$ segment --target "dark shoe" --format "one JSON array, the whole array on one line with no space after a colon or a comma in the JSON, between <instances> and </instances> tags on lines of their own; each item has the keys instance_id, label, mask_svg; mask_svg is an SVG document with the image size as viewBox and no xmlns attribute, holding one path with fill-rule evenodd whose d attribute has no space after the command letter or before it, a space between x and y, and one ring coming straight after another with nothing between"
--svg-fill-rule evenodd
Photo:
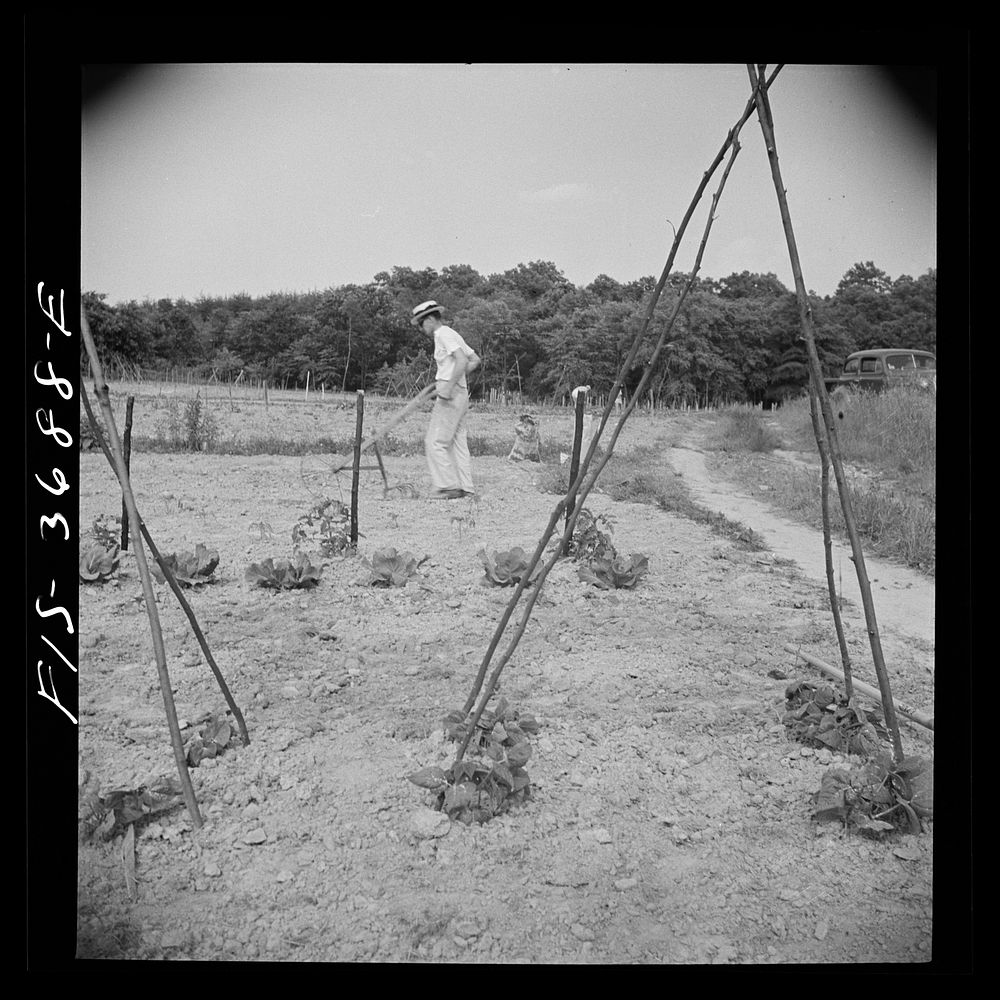
<instances>
[{"instance_id":1,"label":"dark shoe","mask_svg":"<svg viewBox=\"0 0 1000 1000\"><path fill-rule=\"evenodd\" d=\"M457 489L442 489L434 491L430 494L430 498L433 499L451 500L461 498L463 494L461 490Z\"/></svg>"}]
</instances>

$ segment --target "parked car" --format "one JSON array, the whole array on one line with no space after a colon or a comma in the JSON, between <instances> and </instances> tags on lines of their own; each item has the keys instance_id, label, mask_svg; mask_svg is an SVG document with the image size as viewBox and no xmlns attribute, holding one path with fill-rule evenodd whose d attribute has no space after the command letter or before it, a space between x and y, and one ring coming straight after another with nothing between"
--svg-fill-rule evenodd
<instances>
[{"instance_id":1,"label":"parked car","mask_svg":"<svg viewBox=\"0 0 1000 1000\"><path fill-rule=\"evenodd\" d=\"M832 392L837 389L879 391L890 385L905 383L936 391L936 358L934 354L926 351L906 349L875 349L855 352L849 355L839 376L825 380L827 391Z\"/></svg>"}]
</instances>

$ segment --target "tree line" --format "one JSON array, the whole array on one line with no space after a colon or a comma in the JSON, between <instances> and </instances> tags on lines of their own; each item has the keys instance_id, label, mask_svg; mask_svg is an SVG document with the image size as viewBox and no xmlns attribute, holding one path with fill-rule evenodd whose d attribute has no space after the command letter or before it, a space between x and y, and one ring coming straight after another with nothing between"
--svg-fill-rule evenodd
<instances>
[{"instance_id":1,"label":"tree line","mask_svg":"<svg viewBox=\"0 0 1000 1000\"><path fill-rule=\"evenodd\" d=\"M484 360L471 385L473 396L517 392L534 400L559 399L582 383L601 396L609 390L644 316L657 279L650 276L623 283L602 274L585 287L574 286L551 261L534 261L485 277L466 264L420 270L399 266L380 272L368 284L348 284L305 293L275 293L255 298L247 294L109 304L104 294L87 290L83 299L101 359L111 373L140 372L145 379L178 367L194 369L200 377L266 379L273 384L324 386L328 389L406 393L432 375L431 342L408 322L413 305L431 298L443 304L446 322L455 327ZM796 298L774 275L744 272L721 279L697 278L682 305L666 349L659 358L647 391L654 405L778 402L801 393L809 378ZM893 279L869 261L856 263L846 272L832 296L810 296L818 349L826 374L835 374L851 351L880 347L936 350L936 271ZM627 394L638 383L660 329L672 314L690 275L671 275L656 308L645 348L624 386Z\"/></svg>"}]
</instances>

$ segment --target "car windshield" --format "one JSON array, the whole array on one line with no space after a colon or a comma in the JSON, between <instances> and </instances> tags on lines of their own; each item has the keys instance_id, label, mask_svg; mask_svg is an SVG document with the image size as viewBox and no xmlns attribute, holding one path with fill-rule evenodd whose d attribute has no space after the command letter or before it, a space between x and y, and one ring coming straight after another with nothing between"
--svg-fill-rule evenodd
<instances>
[{"instance_id":1,"label":"car windshield","mask_svg":"<svg viewBox=\"0 0 1000 1000\"><path fill-rule=\"evenodd\" d=\"M859 369L859 359L853 359L846 362L844 369L845 374L857 373Z\"/></svg>"},{"instance_id":2,"label":"car windshield","mask_svg":"<svg viewBox=\"0 0 1000 1000\"><path fill-rule=\"evenodd\" d=\"M913 356L909 354L899 354L895 355L891 355L886 358L886 363L889 370L911 369L915 367L914 363Z\"/></svg>"}]
</instances>

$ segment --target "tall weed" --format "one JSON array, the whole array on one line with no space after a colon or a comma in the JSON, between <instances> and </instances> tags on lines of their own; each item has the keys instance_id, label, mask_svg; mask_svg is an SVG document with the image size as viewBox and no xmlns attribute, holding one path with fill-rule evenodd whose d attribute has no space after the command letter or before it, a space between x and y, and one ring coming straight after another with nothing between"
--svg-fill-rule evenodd
<instances>
[{"instance_id":1,"label":"tall weed","mask_svg":"<svg viewBox=\"0 0 1000 1000\"><path fill-rule=\"evenodd\" d=\"M837 426L837 436L845 461L895 475L911 475L932 485L936 471L936 395L917 388L903 385L891 387L880 393L837 393L832 399ZM786 435L802 450L815 450L815 440L807 397L787 403L778 413L778 421Z\"/></svg>"},{"instance_id":2,"label":"tall weed","mask_svg":"<svg viewBox=\"0 0 1000 1000\"><path fill-rule=\"evenodd\" d=\"M213 451L218 440L218 430L216 421L198 392L193 399L188 400L181 409L176 399L170 398L166 405L166 427L159 423L155 439L139 437L134 441L138 450L159 451Z\"/></svg>"},{"instance_id":3,"label":"tall weed","mask_svg":"<svg viewBox=\"0 0 1000 1000\"><path fill-rule=\"evenodd\" d=\"M864 480L847 484L856 526L865 546L875 554L896 559L911 567L933 576L936 562L936 514L934 505L922 498L896 489L892 486L875 480ZM810 520L818 527L822 524L819 505L820 485L819 472L799 474L783 487L786 496L803 491L803 499L810 514ZM833 530L845 536L846 530L842 509L837 497L836 484L831 487L830 517ZM800 480L803 474L806 480L797 486L794 480Z\"/></svg>"}]
</instances>

